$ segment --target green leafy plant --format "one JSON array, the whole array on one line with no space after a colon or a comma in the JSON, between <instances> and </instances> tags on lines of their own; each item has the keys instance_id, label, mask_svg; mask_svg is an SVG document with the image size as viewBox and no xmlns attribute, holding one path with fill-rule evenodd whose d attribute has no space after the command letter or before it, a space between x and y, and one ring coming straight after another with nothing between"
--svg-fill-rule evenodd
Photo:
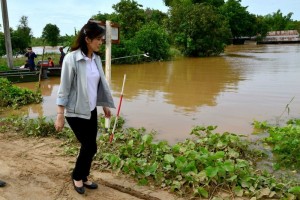
<instances>
[{"instance_id":1,"label":"green leafy plant","mask_svg":"<svg viewBox=\"0 0 300 200\"><path fill-rule=\"evenodd\" d=\"M240 136L227 132L222 134L214 133L215 126L203 127L197 126L192 130L191 134L196 136L195 140L188 139L172 146L168 145L166 141L154 142L153 140L155 133L146 133L145 129L134 129L130 128L116 133L114 142L109 145L108 138L108 134L104 134L100 137L99 144L99 148L96 158L100 170L111 170L126 174L137 179L140 184L153 184L158 187L164 188L176 193L184 197L199 196L207 198L214 196L215 191L227 189L228 193L234 193L235 196L245 196L254 197L258 199L264 199L267 197L281 197L294 194L289 194L288 190L292 184L283 184L270 174L257 170L254 164L258 158L262 158L264 154L254 149L249 148L250 143L246 140L242 140Z\"/></svg>"},{"instance_id":2,"label":"green leafy plant","mask_svg":"<svg viewBox=\"0 0 300 200\"><path fill-rule=\"evenodd\" d=\"M0 78L0 107L10 107L17 108L24 105L32 103L40 103L42 100L42 96L40 90L38 90L34 92L28 89L22 88L20 88L14 85L9 81L5 78Z\"/></svg>"},{"instance_id":3,"label":"green leafy plant","mask_svg":"<svg viewBox=\"0 0 300 200\"><path fill-rule=\"evenodd\" d=\"M215 133L215 126L201 127L203 126L197 126L192 129L191 133L195 138L179 142L171 146L165 141L154 141L155 132L148 133L144 128L137 129L131 128L123 129L121 122L112 143L109 142L109 133L101 133L97 141L98 145L98 149L95 159L96 164L94 167L101 171L112 171L126 175L135 178L140 185L151 185L168 190L177 194L187 199L198 198L208 198L213 199L224 198L219 196L219 192L226 193L230 196L247 197L254 199L295 199L299 198L299 183L289 180L283 180L278 178L267 172L259 170L254 166L257 159L264 158L264 154L252 147L254 144L242 137L235 134L226 132L222 134ZM77 155L79 148L78 143L70 129L66 126L60 134L55 131L53 121L42 118L33 119L18 117L10 117L8 118L0 119L0 132L5 132L11 130L21 133L26 136L42 137L51 136L62 139L65 152L69 155ZM291 120L288 126L299 126L300 120ZM98 122L101 126L105 119L101 117ZM283 129L282 133L286 131L289 132L289 129Z\"/></svg>"},{"instance_id":4,"label":"green leafy plant","mask_svg":"<svg viewBox=\"0 0 300 200\"><path fill-rule=\"evenodd\" d=\"M274 158L276 162L275 167L277 169L284 167L291 169L298 169L300 166L300 119L292 119L287 122L286 126L281 127L279 126L274 126L270 125L265 122L260 123L256 121L256 127L261 127L270 134L270 135L262 140L270 145L275 156Z\"/></svg>"}]
</instances>

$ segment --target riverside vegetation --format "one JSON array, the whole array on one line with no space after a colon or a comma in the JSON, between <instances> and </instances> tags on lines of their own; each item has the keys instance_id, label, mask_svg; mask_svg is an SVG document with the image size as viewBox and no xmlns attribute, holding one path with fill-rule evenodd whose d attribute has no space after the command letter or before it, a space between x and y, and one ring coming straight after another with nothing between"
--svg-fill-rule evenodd
<instances>
[{"instance_id":1,"label":"riverside vegetation","mask_svg":"<svg viewBox=\"0 0 300 200\"><path fill-rule=\"evenodd\" d=\"M109 144L109 134L104 131L104 116L99 117L100 135L98 141L98 151L95 157L95 168L101 171L110 171L123 174L133 178L141 185L149 185L165 189L187 199L201 198L222 199L219 192L228 194L227 199L237 197L246 197L253 200L258 199L300 199L299 181L285 176L278 177L268 171L257 168L256 163L262 159L267 160L269 159L261 144L269 145L275 156L270 162L274 162L274 169L298 169L300 165L300 119L293 119L288 121L286 126L273 126L265 122L254 122L255 127L261 129L262 133L268 132L267 136L254 143L242 136L227 132L221 134L214 131L216 126L203 127L198 125L190 131L194 138L179 142L171 146L165 141L155 141L155 132L148 132L143 128L123 128L124 119L118 120L117 128L113 142ZM77 155L79 146L71 130L66 126L62 132L56 133L53 120L43 117L32 119L22 116L13 116L0 119L0 133L12 131L17 132L26 137L54 137L63 140L64 151L68 155ZM4 96L2 92L11 89L12 85L6 84L6 90L1 89L0 95ZM9 106L20 103L18 101L11 104L1 104L1 106ZM12 96L6 98L13 102L16 97ZM19 92L19 96L28 96ZM114 124L114 117L110 122Z\"/></svg>"},{"instance_id":2,"label":"riverside vegetation","mask_svg":"<svg viewBox=\"0 0 300 200\"><path fill-rule=\"evenodd\" d=\"M59 64L60 54L56 53L45 53L44 56L44 60L47 60L48 57L51 57L54 62L54 64ZM13 66L19 67L25 64L25 62L27 58L25 57L18 57L13 59ZM7 62L6 58L0 57L0 71L5 71L11 69L7 66ZM42 60L42 55L37 55L36 61ZM37 65L37 62L36 63Z\"/></svg>"},{"instance_id":3,"label":"riverside vegetation","mask_svg":"<svg viewBox=\"0 0 300 200\"><path fill-rule=\"evenodd\" d=\"M285 15L279 10L264 16L253 14L248 11L248 6L242 6L241 0L163 0L164 4L168 7L168 11L164 12L155 9L145 8L135 0L120 0L116 4L112 4L112 13L90 13L91 18L104 22L108 20L119 25L120 44L116 45L112 45L112 58L116 58L135 55L139 54L148 53L153 61L158 61L167 60L173 58L178 52L185 56L191 57L216 56L221 54L224 50L226 46L231 44L233 39L243 41L243 37L250 37L258 41L264 38L269 31L294 30L300 31L300 21L294 20L292 11ZM59 27L55 24L47 23L40 25L44 27L40 36L36 37L32 36L32 30L28 25L33 22L29 22L28 16L21 16L19 23L16 28L10 28L11 36L12 50L14 55L23 54L28 46L55 46L70 47L76 37L78 30L74 29L74 34L61 36ZM122 63L131 64L143 62L150 60L140 56L136 56L113 60L113 63L124 64ZM0 56L6 54L4 34L0 27ZM52 16L49 13L44 16ZM104 54L101 58L105 59Z\"/></svg>"}]
</instances>

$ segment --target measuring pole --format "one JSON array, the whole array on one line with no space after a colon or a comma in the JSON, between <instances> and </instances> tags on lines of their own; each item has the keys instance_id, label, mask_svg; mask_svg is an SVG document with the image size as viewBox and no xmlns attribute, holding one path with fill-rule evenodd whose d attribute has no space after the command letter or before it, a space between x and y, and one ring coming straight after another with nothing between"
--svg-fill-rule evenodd
<instances>
[{"instance_id":1,"label":"measuring pole","mask_svg":"<svg viewBox=\"0 0 300 200\"><path fill-rule=\"evenodd\" d=\"M12 47L11 43L11 39L9 25L8 13L7 9L7 5L6 0L1 0L2 15L3 23L5 38L5 45L6 49L7 63L8 67L12 69L13 67Z\"/></svg>"},{"instance_id":2,"label":"measuring pole","mask_svg":"<svg viewBox=\"0 0 300 200\"><path fill-rule=\"evenodd\" d=\"M105 68L105 73L107 81L110 86L111 82L111 31L111 23L108 19L106 22L106 33L105 37L106 41L106 51ZM107 131L110 127L110 120L109 118L105 118L105 128Z\"/></svg>"}]
</instances>

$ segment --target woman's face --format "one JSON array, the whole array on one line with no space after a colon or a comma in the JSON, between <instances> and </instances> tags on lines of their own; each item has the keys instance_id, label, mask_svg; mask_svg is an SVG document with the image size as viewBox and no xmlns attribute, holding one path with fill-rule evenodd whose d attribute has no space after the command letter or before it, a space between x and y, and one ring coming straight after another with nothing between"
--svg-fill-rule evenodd
<instances>
[{"instance_id":1,"label":"woman's face","mask_svg":"<svg viewBox=\"0 0 300 200\"><path fill-rule=\"evenodd\" d=\"M102 42L102 38L103 37L99 36L93 39L92 40L88 38L86 39L88 50L92 52L98 52L101 46Z\"/></svg>"}]
</instances>

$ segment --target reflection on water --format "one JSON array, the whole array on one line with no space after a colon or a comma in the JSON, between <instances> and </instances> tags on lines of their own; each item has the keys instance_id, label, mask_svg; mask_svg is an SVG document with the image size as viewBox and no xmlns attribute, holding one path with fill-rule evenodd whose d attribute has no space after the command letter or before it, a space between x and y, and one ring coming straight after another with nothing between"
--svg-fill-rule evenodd
<instances>
[{"instance_id":1,"label":"reflection on water","mask_svg":"<svg viewBox=\"0 0 300 200\"><path fill-rule=\"evenodd\" d=\"M149 63L134 65L128 65L112 66L112 75L111 86L116 104L118 103L124 74L127 74L124 96L120 115L126 119L126 126L138 128L143 126L149 131L154 130L158 132L157 139L165 139L171 143L187 138L192 127L196 125L217 125L219 132L229 131L241 134L250 135L253 130L251 124L254 119L261 120L275 121L293 97L296 97L289 106L290 110L289 117L286 112L282 119L293 117L300 117L300 69L299 65L300 59L298 55L300 51L300 45L243 45L239 46L229 46L222 56L209 58L184 58L176 61ZM34 116L47 116L54 117L56 113L55 100L60 78L52 78L42 81L41 87L44 98L43 104L26 106L19 111ZM34 83L22 83L17 85L33 89L36 87Z\"/></svg>"}]
</instances>

